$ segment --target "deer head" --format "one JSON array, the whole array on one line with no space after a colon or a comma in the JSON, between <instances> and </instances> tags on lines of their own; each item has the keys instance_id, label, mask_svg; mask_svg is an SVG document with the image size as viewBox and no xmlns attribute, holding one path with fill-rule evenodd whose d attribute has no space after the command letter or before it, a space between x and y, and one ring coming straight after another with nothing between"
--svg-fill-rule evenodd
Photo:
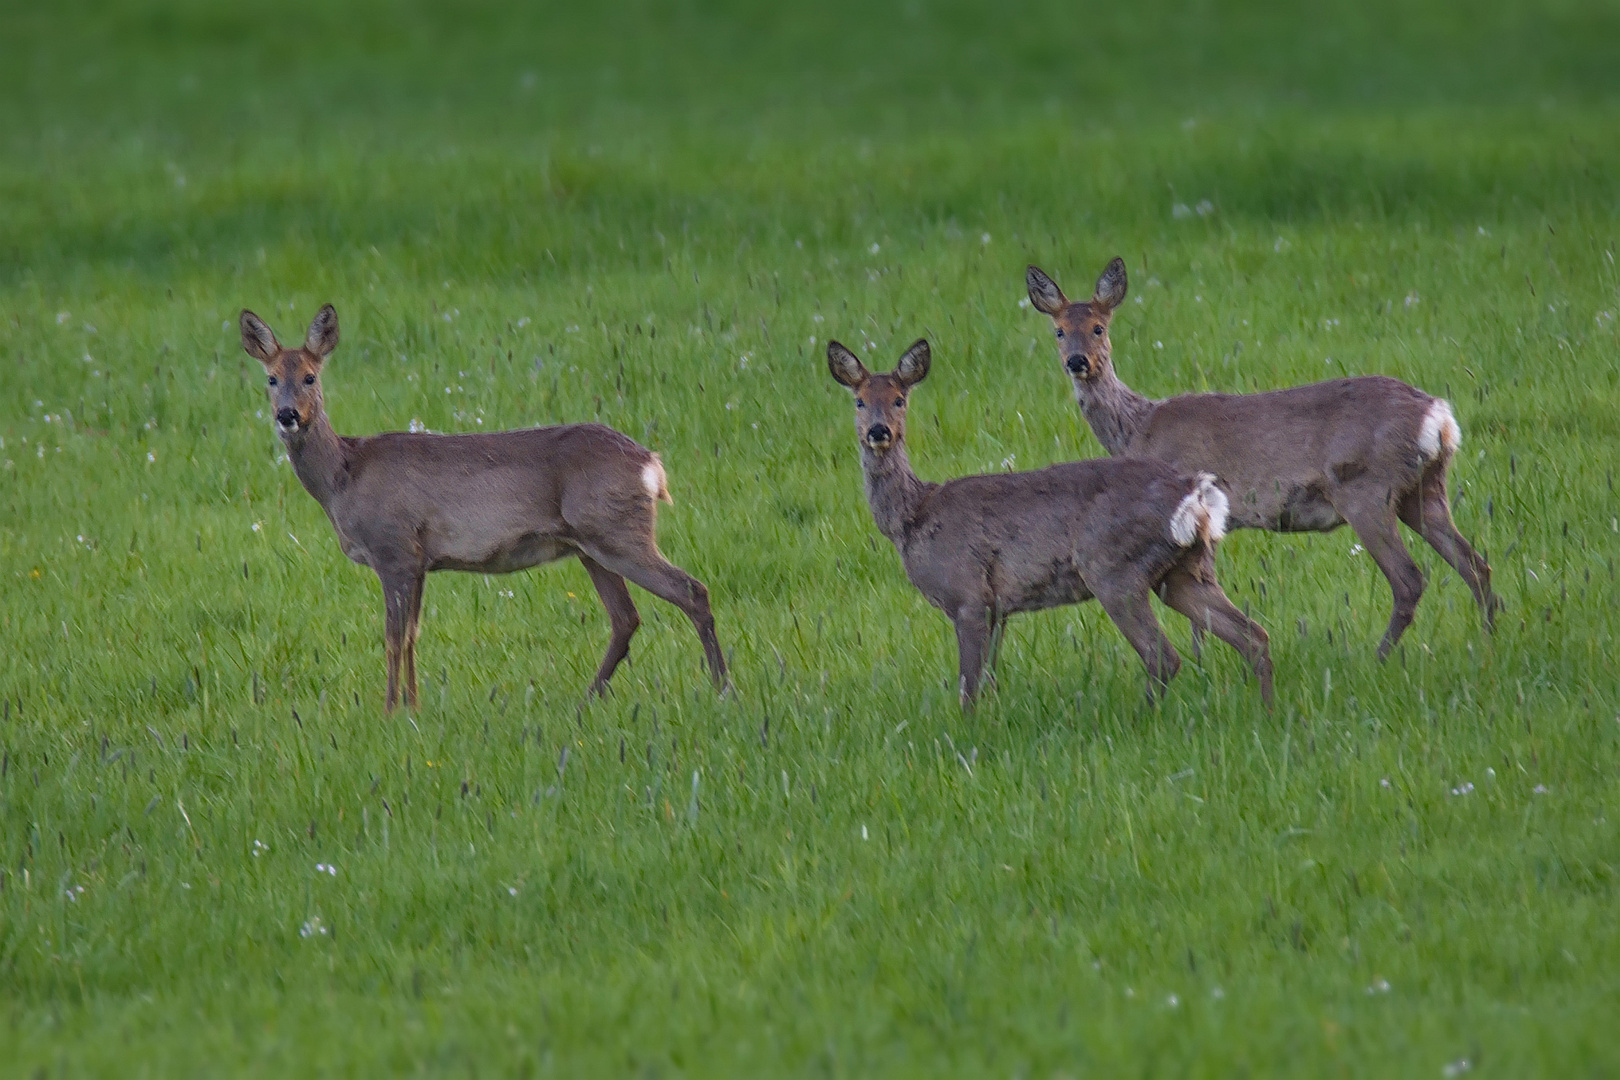
<instances>
[{"instance_id":1,"label":"deer head","mask_svg":"<svg viewBox=\"0 0 1620 1080\"><path fill-rule=\"evenodd\" d=\"M1117 256L1107 266L1097 281L1093 295L1088 301L1070 302L1052 279L1036 266L1028 266L1026 277L1029 296L1034 307L1052 319L1056 336L1060 361L1078 389L1083 382L1100 378L1112 371L1111 348L1108 332L1112 314L1127 295L1126 264Z\"/></svg>"},{"instance_id":2,"label":"deer head","mask_svg":"<svg viewBox=\"0 0 1620 1080\"><path fill-rule=\"evenodd\" d=\"M333 305L327 304L321 308L310 325L302 347L287 349L282 347L269 327L251 311L243 310L240 316L243 350L263 364L268 376L268 394L278 430L284 440L291 440L311 427L324 410L319 376L325 361L339 342L338 319Z\"/></svg>"},{"instance_id":3,"label":"deer head","mask_svg":"<svg viewBox=\"0 0 1620 1080\"><path fill-rule=\"evenodd\" d=\"M894 370L886 374L872 375L851 351L836 341L828 341L827 356L829 369L834 379L851 390L854 395L856 436L864 450L880 455L903 442L905 426L905 412L910 389L927 376L931 362L930 348L926 340L918 340L903 354Z\"/></svg>"}]
</instances>

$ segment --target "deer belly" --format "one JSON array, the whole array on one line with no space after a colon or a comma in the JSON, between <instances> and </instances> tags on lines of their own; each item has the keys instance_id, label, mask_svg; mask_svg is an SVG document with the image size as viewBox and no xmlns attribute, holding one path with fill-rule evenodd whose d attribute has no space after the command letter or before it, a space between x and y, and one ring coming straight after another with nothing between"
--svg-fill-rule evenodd
<instances>
[{"instance_id":1,"label":"deer belly","mask_svg":"<svg viewBox=\"0 0 1620 1080\"><path fill-rule=\"evenodd\" d=\"M1042 568L1043 572L1024 577L1020 580L996 582L996 591L1002 610L1009 612L1034 611L1075 604L1092 597L1078 571L1072 564L1065 561Z\"/></svg>"},{"instance_id":2,"label":"deer belly","mask_svg":"<svg viewBox=\"0 0 1620 1080\"><path fill-rule=\"evenodd\" d=\"M484 573L509 573L560 559L575 553L576 549L565 541L552 536L530 533L493 546L462 545L455 549L442 552L434 563L434 569L453 569Z\"/></svg>"}]
</instances>

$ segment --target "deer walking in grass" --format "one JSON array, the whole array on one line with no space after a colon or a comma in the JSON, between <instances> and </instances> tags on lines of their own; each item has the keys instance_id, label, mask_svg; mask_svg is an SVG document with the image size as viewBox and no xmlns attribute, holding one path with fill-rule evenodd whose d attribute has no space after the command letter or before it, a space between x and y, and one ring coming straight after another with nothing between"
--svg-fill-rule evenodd
<instances>
[{"instance_id":1,"label":"deer walking in grass","mask_svg":"<svg viewBox=\"0 0 1620 1080\"><path fill-rule=\"evenodd\" d=\"M1036 471L963 477L941 484L921 481L911 469L905 445L906 406L910 391L929 374L930 350L926 340L914 343L891 373L871 375L853 353L836 341L828 343L827 358L832 377L854 393L856 427L869 505L878 528L898 548L909 581L954 623L959 647L959 689L963 707L971 707L1008 614L1074 604L1095 597L1140 656L1150 677L1149 696L1175 676L1181 661L1154 617L1149 598L1155 590L1166 604L1233 646L1253 668L1268 706L1272 697L1272 669L1266 632L1235 607L1221 590L1214 573L1214 549L1225 528L1226 500L1209 475L1187 475L1159 461L1101 459L1060 464Z\"/></svg>"},{"instance_id":2,"label":"deer walking in grass","mask_svg":"<svg viewBox=\"0 0 1620 1080\"><path fill-rule=\"evenodd\" d=\"M1206 470L1217 476L1231 503L1229 527L1288 532L1326 532L1348 523L1390 583L1394 603L1390 621L1377 651L1382 661L1409 626L1424 588L1423 576L1402 542L1397 523L1401 521L1424 538L1468 583L1489 630L1500 603L1490 589L1490 566L1454 526L1447 491L1447 471L1461 438L1450 404L1387 376L1361 376L1254 394L1188 394L1152 401L1126 386L1114 373L1109 336L1111 316L1126 297L1127 279L1124 261L1116 256L1103 271L1089 300L1070 302L1050 276L1030 265L1026 283L1032 305L1053 320L1059 354L1087 423L1109 455L1158 458L1184 470Z\"/></svg>"},{"instance_id":3,"label":"deer walking in grass","mask_svg":"<svg viewBox=\"0 0 1620 1080\"><path fill-rule=\"evenodd\" d=\"M364 437L337 436L324 411L320 372L338 342L338 315L329 303L314 317L302 347L283 348L263 321L246 309L240 315L243 348L265 366L276 425L298 478L327 513L345 555L378 574L384 596L388 712L397 706L402 681L408 708L418 704L415 653L425 574L440 569L502 574L571 556L581 559L610 617L611 643L589 690L600 694L627 653L640 618L626 586L627 579L682 609L698 631L716 687L725 688L726 672L705 585L664 559L655 542L656 501L672 502L659 457L616 430L593 423L471 434L387 433Z\"/></svg>"}]
</instances>

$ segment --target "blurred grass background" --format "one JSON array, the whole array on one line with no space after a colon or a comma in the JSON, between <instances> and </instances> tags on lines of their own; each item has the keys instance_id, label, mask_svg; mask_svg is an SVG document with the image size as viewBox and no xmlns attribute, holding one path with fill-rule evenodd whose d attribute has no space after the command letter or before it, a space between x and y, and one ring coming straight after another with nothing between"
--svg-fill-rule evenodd
<instances>
[{"instance_id":1,"label":"blurred grass background","mask_svg":"<svg viewBox=\"0 0 1620 1080\"><path fill-rule=\"evenodd\" d=\"M1612 3L977 5L62 4L0 14L0 1018L16 1074L409 1073L1451 1074L1612 1071L1620 696L1615 679L1616 262L1620 8ZM915 401L912 459L928 479L1096 455L1037 317L1019 306L1030 260L1079 293L1113 253L1129 261L1133 299L1113 331L1121 376L1148 394L1275 387L1348 372L1388 372L1452 399L1465 433L1453 480L1459 525L1490 557L1509 612L1489 639L1456 575L1414 546L1431 584L1399 656L1374 662L1389 592L1350 537L1235 535L1221 549L1223 582L1273 633L1280 705L1271 716L1223 649L1187 666L1162 707L1143 707L1140 665L1093 605L1015 622L995 693L973 717L956 712L949 626L911 590L863 505L845 395L826 378L820 348L835 335L881 366L926 332L937 364ZM585 575L571 563L504 579L437 574L428 585L420 717L382 720L381 603L283 463L233 317L249 305L293 341L325 300L338 304L344 340L324 379L338 430L462 430L600 418L663 452L677 504L661 515L664 550L711 586L738 693L714 700L685 620L639 593L645 624L607 702L579 704L608 632Z\"/></svg>"}]
</instances>

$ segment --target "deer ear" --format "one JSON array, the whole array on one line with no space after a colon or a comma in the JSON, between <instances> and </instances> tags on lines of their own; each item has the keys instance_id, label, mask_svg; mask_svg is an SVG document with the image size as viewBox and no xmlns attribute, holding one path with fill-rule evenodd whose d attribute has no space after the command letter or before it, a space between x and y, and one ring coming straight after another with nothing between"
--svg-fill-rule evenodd
<instances>
[{"instance_id":1,"label":"deer ear","mask_svg":"<svg viewBox=\"0 0 1620 1080\"><path fill-rule=\"evenodd\" d=\"M1026 270L1026 283L1030 300L1035 309L1049 316L1057 316L1068 303L1067 299L1054 281L1038 267L1031 265Z\"/></svg>"},{"instance_id":2,"label":"deer ear","mask_svg":"<svg viewBox=\"0 0 1620 1080\"><path fill-rule=\"evenodd\" d=\"M320 360L325 360L336 347L339 342L338 318L333 306L329 303L322 307L313 320L307 333L304 348Z\"/></svg>"},{"instance_id":3,"label":"deer ear","mask_svg":"<svg viewBox=\"0 0 1620 1080\"><path fill-rule=\"evenodd\" d=\"M245 309L240 313L239 321L243 348L248 354L266 365L270 364L281 351L280 345L270 328L251 311Z\"/></svg>"},{"instance_id":4,"label":"deer ear","mask_svg":"<svg viewBox=\"0 0 1620 1080\"><path fill-rule=\"evenodd\" d=\"M827 347L827 359L830 372L836 381L851 389L855 389L869 377L869 373L859 359L848 349L837 341L829 340Z\"/></svg>"},{"instance_id":5,"label":"deer ear","mask_svg":"<svg viewBox=\"0 0 1620 1080\"><path fill-rule=\"evenodd\" d=\"M931 349L926 339L919 339L901 356L894 373L896 378L908 388L919 383L928 375L931 364Z\"/></svg>"},{"instance_id":6,"label":"deer ear","mask_svg":"<svg viewBox=\"0 0 1620 1080\"><path fill-rule=\"evenodd\" d=\"M1124 301L1127 291L1127 277L1125 264L1122 258L1116 256L1112 259L1098 279L1092 301L1093 305L1111 311Z\"/></svg>"}]
</instances>

